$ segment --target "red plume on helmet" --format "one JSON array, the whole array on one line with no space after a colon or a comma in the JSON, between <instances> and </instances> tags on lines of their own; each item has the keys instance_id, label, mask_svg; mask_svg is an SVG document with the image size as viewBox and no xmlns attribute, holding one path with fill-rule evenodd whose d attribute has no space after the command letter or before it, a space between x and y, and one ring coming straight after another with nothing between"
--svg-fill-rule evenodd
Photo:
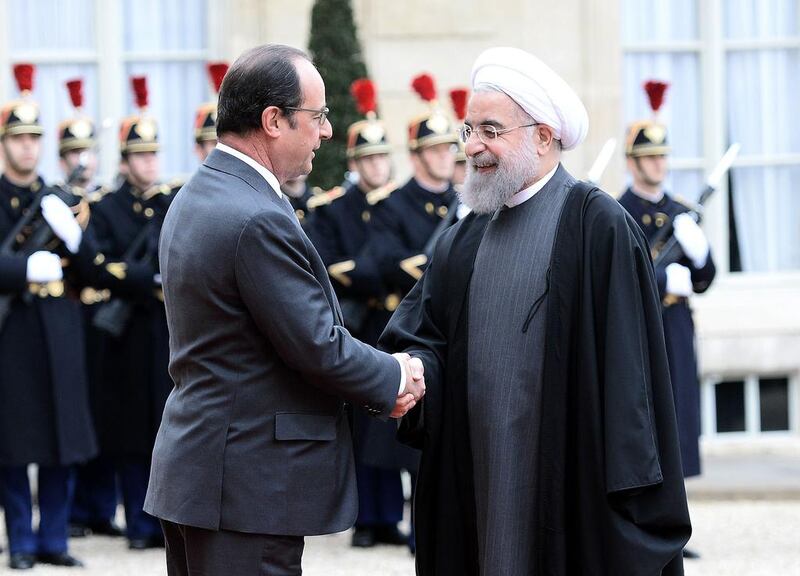
<instances>
[{"instance_id":1,"label":"red plume on helmet","mask_svg":"<svg viewBox=\"0 0 800 576\"><path fill-rule=\"evenodd\" d=\"M219 93L223 80L230 66L225 62L212 62L207 64L207 70L215 93Z\"/></svg>"},{"instance_id":2,"label":"red plume on helmet","mask_svg":"<svg viewBox=\"0 0 800 576\"><path fill-rule=\"evenodd\" d=\"M356 103L357 108L360 114L364 115L375 114L377 107L375 84L370 80L366 78L361 78L354 81L350 87L350 92Z\"/></svg>"},{"instance_id":3,"label":"red plume on helmet","mask_svg":"<svg viewBox=\"0 0 800 576\"><path fill-rule=\"evenodd\" d=\"M148 95L147 80L146 76L133 76L131 79L136 105L140 109L146 108L148 104Z\"/></svg>"},{"instance_id":4,"label":"red plume on helmet","mask_svg":"<svg viewBox=\"0 0 800 576\"><path fill-rule=\"evenodd\" d=\"M13 72L20 92L24 93L33 91L33 87L35 67L33 64L23 63L14 65Z\"/></svg>"},{"instance_id":5,"label":"red plume on helmet","mask_svg":"<svg viewBox=\"0 0 800 576\"><path fill-rule=\"evenodd\" d=\"M449 93L456 118L460 121L464 120L466 116L468 94L468 90L464 88L456 88L449 91Z\"/></svg>"},{"instance_id":6,"label":"red plume on helmet","mask_svg":"<svg viewBox=\"0 0 800 576\"><path fill-rule=\"evenodd\" d=\"M80 109L83 105L83 79L74 79L66 82L66 86L68 90L71 102L76 109Z\"/></svg>"},{"instance_id":7,"label":"red plume on helmet","mask_svg":"<svg viewBox=\"0 0 800 576\"><path fill-rule=\"evenodd\" d=\"M647 94L649 100L650 106L654 113L657 113L663 104L665 93L669 86L669 84L665 82L656 80L650 80L644 83L644 88Z\"/></svg>"},{"instance_id":8,"label":"red plume on helmet","mask_svg":"<svg viewBox=\"0 0 800 576\"><path fill-rule=\"evenodd\" d=\"M437 93L434 78L428 74L424 73L413 78L411 86L424 101L431 102L436 100Z\"/></svg>"}]
</instances>

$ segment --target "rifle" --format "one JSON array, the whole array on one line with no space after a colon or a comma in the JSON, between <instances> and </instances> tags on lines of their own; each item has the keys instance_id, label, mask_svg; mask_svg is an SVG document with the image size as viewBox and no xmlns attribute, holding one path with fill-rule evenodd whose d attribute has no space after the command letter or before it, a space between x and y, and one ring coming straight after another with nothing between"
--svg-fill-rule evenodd
<instances>
[{"instance_id":1,"label":"rifle","mask_svg":"<svg viewBox=\"0 0 800 576\"><path fill-rule=\"evenodd\" d=\"M708 178L705 186L699 196L695 207L686 213L699 224L702 220L704 205L716 190L722 177L728 172L741 147L739 143L734 143L729 147ZM654 238L651 243L651 249L654 267L665 266L681 259L683 252L673 233L674 231L672 220L668 225L664 226Z\"/></svg>"},{"instance_id":2,"label":"rifle","mask_svg":"<svg viewBox=\"0 0 800 576\"><path fill-rule=\"evenodd\" d=\"M31 224L38 213L42 198L49 191L46 187L42 187L35 197L27 213L20 218L5 238L0 246L0 255L7 256L18 255L21 251L22 255L28 256L37 250L26 248L28 241L23 244L17 252L13 249L18 236ZM0 329L1 329L10 311L11 304L16 294L5 294L0 297ZM42 233L42 226L36 232L34 241L37 245L42 241L38 238Z\"/></svg>"},{"instance_id":3,"label":"rifle","mask_svg":"<svg viewBox=\"0 0 800 576\"><path fill-rule=\"evenodd\" d=\"M616 139L610 137L604 144L590 169L587 173L587 181L593 184L598 184L611 159L617 143Z\"/></svg>"}]
</instances>

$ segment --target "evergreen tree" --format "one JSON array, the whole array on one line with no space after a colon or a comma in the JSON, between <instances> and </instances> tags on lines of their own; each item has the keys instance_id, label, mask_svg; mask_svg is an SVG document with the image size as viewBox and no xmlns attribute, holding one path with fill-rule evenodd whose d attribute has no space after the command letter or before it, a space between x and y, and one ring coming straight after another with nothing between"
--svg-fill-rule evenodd
<instances>
[{"instance_id":1,"label":"evergreen tree","mask_svg":"<svg viewBox=\"0 0 800 576\"><path fill-rule=\"evenodd\" d=\"M341 183L347 168L346 155L346 128L360 118L349 92L351 82L368 74L359 43L350 0L316 0L312 9L309 51L325 82L327 103L332 112L329 117L333 127L333 137L330 141L324 142L315 155L313 171L309 177L309 183L327 189Z\"/></svg>"}]
</instances>

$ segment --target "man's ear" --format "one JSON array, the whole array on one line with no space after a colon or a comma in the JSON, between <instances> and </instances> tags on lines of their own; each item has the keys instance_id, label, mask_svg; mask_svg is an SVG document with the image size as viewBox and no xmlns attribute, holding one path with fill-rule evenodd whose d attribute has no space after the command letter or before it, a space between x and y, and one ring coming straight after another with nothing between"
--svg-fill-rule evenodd
<instances>
[{"instance_id":1,"label":"man's ear","mask_svg":"<svg viewBox=\"0 0 800 576\"><path fill-rule=\"evenodd\" d=\"M551 127L542 124L535 126L536 144L538 150L540 154L545 154L554 144L554 137Z\"/></svg>"},{"instance_id":2,"label":"man's ear","mask_svg":"<svg viewBox=\"0 0 800 576\"><path fill-rule=\"evenodd\" d=\"M269 106L262 111L261 120L261 125L263 130L268 136L277 137L280 135L281 130L279 122L282 116L282 111L277 106Z\"/></svg>"}]
</instances>

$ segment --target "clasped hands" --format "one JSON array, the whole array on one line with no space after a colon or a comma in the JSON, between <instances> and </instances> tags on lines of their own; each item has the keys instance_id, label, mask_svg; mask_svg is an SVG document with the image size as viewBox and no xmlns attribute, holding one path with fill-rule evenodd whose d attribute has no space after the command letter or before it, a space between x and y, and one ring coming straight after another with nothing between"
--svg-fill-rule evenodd
<instances>
[{"instance_id":1,"label":"clasped hands","mask_svg":"<svg viewBox=\"0 0 800 576\"><path fill-rule=\"evenodd\" d=\"M398 395L395 406L390 415L393 418L401 418L416 405L417 402L422 399L425 393L424 368L422 361L418 358L412 358L409 354L403 353L397 353L392 355L404 366L405 380L405 386L402 392Z\"/></svg>"}]
</instances>

